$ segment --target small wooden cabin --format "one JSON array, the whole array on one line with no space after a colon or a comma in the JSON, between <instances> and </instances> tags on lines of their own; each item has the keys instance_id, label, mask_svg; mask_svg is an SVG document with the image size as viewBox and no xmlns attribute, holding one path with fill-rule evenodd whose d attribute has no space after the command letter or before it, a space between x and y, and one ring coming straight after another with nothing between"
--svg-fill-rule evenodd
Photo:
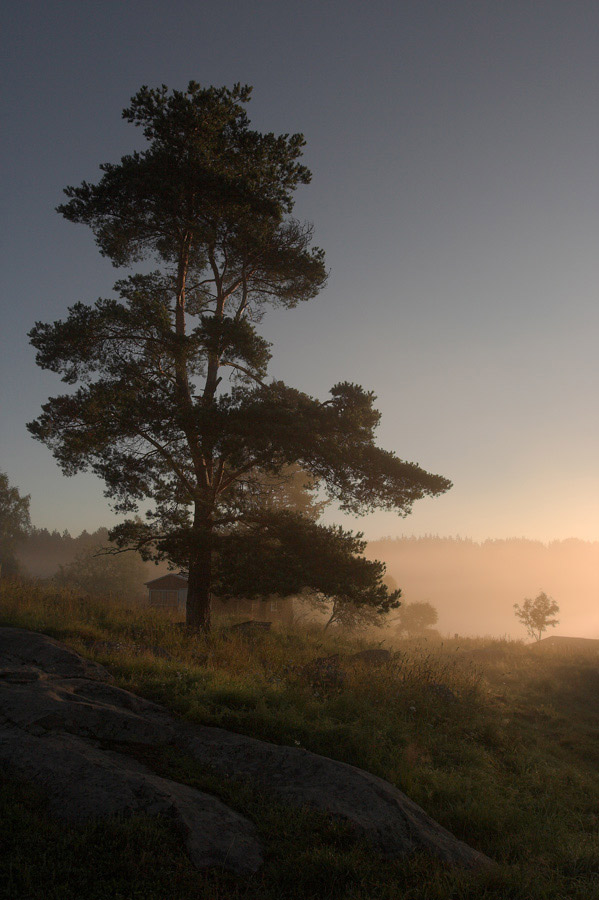
<instances>
[{"instance_id":1,"label":"small wooden cabin","mask_svg":"<svg viewBox=\"0 0 599 900\"><path fill-rule=\"evenodd\" d=\"M212 614L217 618L225 618L266 620L288 625L293 622L293 597L284 598L274 597L263 600L258 599L250 600L245 598L222 600L213 596L212 601ZM187 579L185 575L172 573L144 583L148 589L148 602L150 606L170 609L184 614L186 610L187 592Z\"/></svg>"},{"instance_id":2,"label":"small wooden cabin","mask_svg":"<svg viewBox=\"0 0 599 900\"><path fill-rule=\"evenodd\" d=\"M187 578L179 574L170 573L145 583L149 593L148 601L150 606L185 611L187 594Z\"/></svg>"}]
</instances>

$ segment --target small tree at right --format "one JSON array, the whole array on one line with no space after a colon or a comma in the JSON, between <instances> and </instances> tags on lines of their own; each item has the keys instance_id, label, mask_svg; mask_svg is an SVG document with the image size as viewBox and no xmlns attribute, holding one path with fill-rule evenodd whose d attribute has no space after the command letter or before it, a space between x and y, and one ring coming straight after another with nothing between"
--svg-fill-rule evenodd
<instances>
[{"instance_id":1,"label":"small tree at right","mask_svg":"<svg viewBox=\"0 0 599 900\"><path fill-rule=\"evenodd\" d=\"M402 606L396 618L398 630L410 636L422 634L437 623L438 619L438 613L434 606L428 602L414 602Z\"/></svg>"},{"instance_id":2,"label":"small tree at right","mask_svg":"<svg viewBox=\"0 0 599 900\"><path fill-rule=\"evenodd\" d=\"M514 603L515 614L525 627L528 633L533 639L540 641L543 633L548 627L555 627L560 621L553 617L559 612L559 607L556 601L542 591L535 599L525 598L522 605Z\"/></svg>"}]
</instances>

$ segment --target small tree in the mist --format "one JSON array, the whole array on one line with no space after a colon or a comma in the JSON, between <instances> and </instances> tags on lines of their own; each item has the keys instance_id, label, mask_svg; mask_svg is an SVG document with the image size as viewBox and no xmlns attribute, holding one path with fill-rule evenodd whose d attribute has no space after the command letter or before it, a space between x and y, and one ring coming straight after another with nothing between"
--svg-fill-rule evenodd
<instances>
[{"instance_id":1,"label":"small tree in the mist","mask_svg":"<svg viewBox=\"0 0 599 900\"><path fill-rule=\"evenodd\" d=\"M394 578L386 573L382 580L390 595L394 596L396 601L392 604L374 605L368 602L368 598L365 594L362 600L357 602L342 594L335 595L312 591L305 591L297 598L304 609L304 614L300 613L300 619L309 614L305 611L312 610L319 614L319 621L323 622L325 631L333 625L348 631L365 631L371 628L382 627L386 625L389 613L400 606L399 600L401 592ZM357 535L356 552L363 552L366 546L361 535Z\"/></svg>"},{"instance_id":2,"label":"small tree in the mist","mask_svg":"<svg viewBox=\"0 0 599 900\"><path fill-rule=\"evenodd\" d=\"M514 604L515 614L525 627L529 635L539 642L543 633L547 628L556 626L560 621L554 617L559 611L559 607L556 601L545 593L541 592L533 599L525 598L522 604Z\"/></svg>"},{"instance_id":3,"label":"small tree in the mist","mask_svg":"<svg viewBox=\"0 0 599 900\"><path fill-rule=\"evenodd\" d=\"M125 601L140 599L145 593L144 582L149 579L145 564L137 553L109 553L110 548L105 543L78 553L70 563L60 566L54 580L58 583L94 597L105 598L113 598Z\"/></svg>"},{"instance_id":4,"label":"small tree in the mist","mask_svg":"<svg viewBox=\"0 0 599 900\"><path fill-rule=\"evenodd\" d=\"M25 539L31 528L29 508L30 500L30 495L21 496L18 488L10 484L8 477L5 473L0 472L0 575L17 574L19 566L15 556L15 549L18 543Z\"/></svg>"},{"instance_id":5,"label":"small tree in the mist","mask_svg":"<svg viewBox=\"0 0 599 900\"><path fill-rule=\"evenodd\" d=\"M323 251L312 246L312 227L291 218L295 188L310 181L310 172L300 161L304 140L301 134L276 136L251 130L244 106L250 99L250 87L204 88L191 81L186 92L142 87L122 116L142 129L148 148L103 166L99 183L67 188L68 201L58 209L69 221L90 226L102 254L121 267L150 257L157 268L128 276L115 284L116 297L72 306L65 321L36 324L30 334L40 366L58 373L76 390L49 400L29 430L51 448L66 475L89 469L102 477L117 512L134 513L141 502L153 504L145 522L130 519L110 532L120 548L137 548L146 558L165 559L188 572L187 625L209 630L211 596L294 594L305 588L384 611L398 605L397 596L383 584L384 564L363 559L360 536L316 523L300 511L274 508L268 501L268 483L296 462L343 510L359 515L380 508L406 515L416 499L443 494L451 482L377 447L373 437L380 418L373 394L350 382L336 384L324 402L266 376L271 347L256 328L268 306L291 308L316 296L327 280Z\"/></svg>"},{"instance_id":6,"label":"small tree in the mist","mask_svg":"<svg viewBox=\"0 0 599 900\"><path fill-rule=\"evenodd\" d=\"M438 622L438 613L434 606L428 602L413 602L402 606L395 618L397 625L397 630L409 636L414 636L425 633L428 629L433 627Z\"/></svg>"}]
</instances>

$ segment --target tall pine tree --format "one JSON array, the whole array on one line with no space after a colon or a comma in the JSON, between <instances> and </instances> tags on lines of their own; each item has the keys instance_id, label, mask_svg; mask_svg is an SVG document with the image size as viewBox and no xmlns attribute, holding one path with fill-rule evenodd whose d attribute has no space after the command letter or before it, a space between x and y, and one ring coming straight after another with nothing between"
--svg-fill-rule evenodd
<instances>
[{"instance_id":1,"label":"tall pine tree","mask_svg":"<svg viewBox=\"0 0 599 900\"><path fill-rule=\"evenodd\" d=\"M210 629L210 594L254 596L311 589L384 610L398 605L399 592L389 592L383 583L384 565L361 557L362 537L316 523L313 517L268 503L268 485L296 463L345 510L360 514L381 507L405 515L416 499L448 490L450 482L375 446L374 432L379 420L372 394L349 382L334 386L324 403L267 376L270 348L256 327L268 306L290 307L315 297L327 279L322 250L311 247L312 229L291 217L294 189L310 181L310 173L300 162L304 136L263 134L252 130L245 110L251 88L203 88L192 81L185 92L142 87L122 116L142 129L148 148L101 167L101 180L66 189L68 201L58 209L70 221L90 226L101 252L120 268L150 258L158 268L148 274L132 274L115 284L116 297L71 307L66 321L35 325L30 334L39 365L60 374L76 391L50 399L29 431L49 446L66 474L88 469L102 477L117 512L133 513L142 501L154 504L145 522L131 518L110 532L120 547L137 547L147 558L166 558L189 572L187 619L190 628Z\"/></svg>"}]
</instances>

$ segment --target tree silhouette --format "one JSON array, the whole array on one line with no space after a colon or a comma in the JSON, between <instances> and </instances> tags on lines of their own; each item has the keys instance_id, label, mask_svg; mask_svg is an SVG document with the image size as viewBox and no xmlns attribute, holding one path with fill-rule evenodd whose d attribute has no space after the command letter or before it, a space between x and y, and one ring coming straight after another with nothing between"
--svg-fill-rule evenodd
<instances>
[{"instance_id":1,"label":"tree silhouette","mask_svg":"<svg viewBox=\"0 0 599 900\"><path fill-rule=\"evenodd\" d=\"M72 306L65 321L35 325L30 334L41 367L57 372L76 391L50 399L29 431L51 448L66 475L89 469L103 478L116 512L135 512L141 502L153 502L145 522L130 519L110 532L120 548L135 547L147 558L165 559L188 572L187 623L192 628L210 629L210 594L253 596L313 589L385 610L399 603L383 584L384 564L362 559L360 536L318 524L300 512L255 502L266 484L297 463L342 509L358 514L380 507L406 515L415 500L447 491L450 482L375 446L374 433L379 420L373 394L348 381L335 385L324 402L267 377L270 347L256 327L269 305L289 308L315 297L326 281L323 251L311 247L312 228L291 218L294 189L310 180L310 173L300 162L304 136L264 134L251 130L244 106L250 99L250 87L203 88L191 81L186 92L141 88L122 115L142 129L149 147L103 167L99 183L67 188L68 201L58 209L68 220L91 227L101 252L120 267L151 257L157 269L131 275L115 284L116 298Z\"/></svg>"},{"instance_id":2,"label":"tree silhouette","mask_svg":"<svg viewBox=\"0 0 599 900\"><path fill-rule=\"evenodd\" d=\"M515 615L524 625L529 635L536 640L540 641L542 634L549 627L555 627L560 621L551 617L560 611L558 603L542 591L535 599L525 598L522 606L514 603Z\"/></svg>"},{"instance_id":3,"label":"tree silhouette","mask_svg":"<svg viewBox=\"0 0 599 900\"><path fill-rule=\"evenodd\" d=\"M421 634L436 624L438 620L438 613L434 606L428 602L414 602L412 603L403 605L396 618L399 630L411 636Z\"/></svg>"},{"instance_id":4,"label":"tree silhouette","mask_svg":"<svg viewBox=\"0 0 599 900\"><path fill-rule=\"evenodd\" d=\"M15 574L18 570L18 565L15 555L15 548L19 542L25 538L29 532L31 527L29 509L30 495L22 496L17 488L9 484L8 476L0 471L0 575L6 575Z\"/></svg>"}]
</instances>

